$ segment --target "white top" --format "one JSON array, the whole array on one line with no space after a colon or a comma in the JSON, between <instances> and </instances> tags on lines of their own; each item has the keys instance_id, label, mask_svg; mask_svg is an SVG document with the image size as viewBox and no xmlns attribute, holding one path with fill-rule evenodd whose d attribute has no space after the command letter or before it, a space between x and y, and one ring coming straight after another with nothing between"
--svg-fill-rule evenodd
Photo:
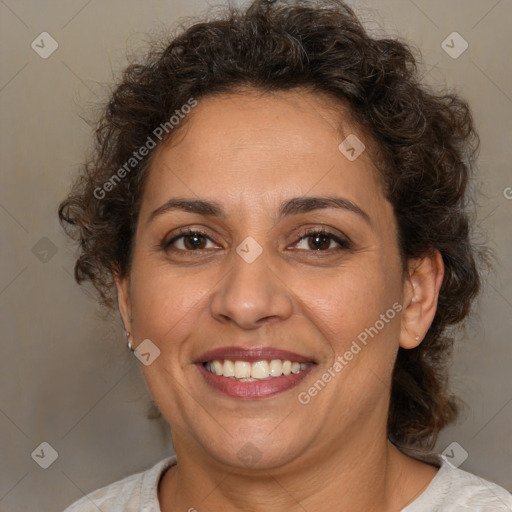
<instances>
[{"instance_id":1,"label":"white top","mask_svg":"<svg viewBox=\"0 0 512 512\"><path fill-rule=\"evenodd\" d=\"M502 487L453 466L443 458L440 469L423 493L400 512L512 512L512 495ZM104 512L161 512L157 494L158 483L163 472L170 466L177 463L174 455L159 462L151 468L143 472L132 475L92 492L67 508L64 512L96 512L100 510Z\"/></svg>"}]
</instances>

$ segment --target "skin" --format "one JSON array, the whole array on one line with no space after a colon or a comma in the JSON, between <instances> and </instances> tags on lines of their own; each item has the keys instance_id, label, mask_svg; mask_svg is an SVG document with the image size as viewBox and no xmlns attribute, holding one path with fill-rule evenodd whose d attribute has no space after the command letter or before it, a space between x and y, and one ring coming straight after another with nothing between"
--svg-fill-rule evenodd
<instances>
[{"instance_id":1,"label":"skin","mask_svg":"<svg viewBox=\"0 0 512 512\"><path fill-rule=\"evenodd\" d=\"M141 365L149 390L172 429L173 441L179 463L166 472L158 487L162 511L196 509L200 511L294 511L298 509L332 511L398 511L422 493L438 469L403 455L387 441L386 426L392 368L399 346L410 350L421 342L433 319L443 275L442 257L436 251L403 267L398 252L396 223L391 205L385 198L367 150L351 163L337 147L350 132L364 142L365 137L327 97L298 90L268 94L246 89L238 93L206 97L198 103L175 138L155 152L142 200L130 273L125 277L116 276L120 311L127 329L134 335L133 347L148 337L162 353L150 366ZM240 400L223 395L206 384L193 361L207 350L232 345L247 347L271 346L303 354L316 362L315 368L296 388L263 400ZM374 324L396 302L404 308L305 406L298 402L298 394L313 385L364 330ZM342 196L366 212L368 219L349 210L329 208L278 218L279 204L294 197ZM173 197L218 201L227 214L223 219L173 209L152 218L151 213ZM327 238L321 250L314 250L313 237L301 238L304 228L324 229L351 242L348 249ZM202 252L195 251L190 239L181 238L165 251L160 245L186 227L207 232L208 238L200 238ZM248 235L257 240L263 253L249 264L235 250ZM249 441L256 449L260 460L248 468L237 454Z\"/></svg>"}]
</instances>

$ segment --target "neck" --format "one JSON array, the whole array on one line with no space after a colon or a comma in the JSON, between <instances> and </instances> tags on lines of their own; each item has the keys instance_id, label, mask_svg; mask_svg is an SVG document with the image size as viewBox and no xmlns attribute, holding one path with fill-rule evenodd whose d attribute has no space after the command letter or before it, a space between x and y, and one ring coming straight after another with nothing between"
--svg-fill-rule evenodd
<instances>
[{"instance_id":1,"label":"neck","mask_svg":"<svg viewBox=\"0 0 512 512\"><path fill-rule=\"evenodd\" d=\"M259 512L295 512L299 506L307 510L318 510L320 505L323 512L333 512L342 509L346 512L356 512L378 510L384 512L399 510L414 499L425 488L436 473L436 469L406 456L393 447L382 434L365 443L343 442L341 448L328 450L329 457L312 455L308 461L303 457L283 466L269 470L237 470L219 463L199 454L191 454L189 450L181 451L179 442L175 444L178 463L166 473L160 483L159 496L162 512L174 510L244 511Z\"/></svg>"}]
</instances>

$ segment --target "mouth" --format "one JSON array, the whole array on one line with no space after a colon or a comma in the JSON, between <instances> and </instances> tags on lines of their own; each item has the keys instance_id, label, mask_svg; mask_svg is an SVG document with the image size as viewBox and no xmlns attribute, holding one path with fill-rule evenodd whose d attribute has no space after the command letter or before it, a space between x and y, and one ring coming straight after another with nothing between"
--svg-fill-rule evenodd
<instances>
[{"instance_id":1,"label":"mouth","mask_svg":"<svg viewBox=\"0 0 512 512\"><path fill-rule=\"evenodd\" d=\"M298 374L306 369L308 364L294 361L273 359L269 361L263 360L254 362L223 360L225 361L214 360L209 362L203 363L204 368L211 373L216 375L235 380L239 382L253 382L274 379L283 375Z\"/></svg>"},{"instance_id":2,"label":"mouth","mask_svg":"<svg viewBox=\"0 0 512 512\"><path fill-rule=\"evenodd\" d=\"M231 347L230 348L218 349L204 354L196 361L196 365L209 386L233 398L250 399L258 399L271 397L295 387L312 369L317 363L305 357L291 352L268 348L246 349Z\"/></svg>"}]
</instances>

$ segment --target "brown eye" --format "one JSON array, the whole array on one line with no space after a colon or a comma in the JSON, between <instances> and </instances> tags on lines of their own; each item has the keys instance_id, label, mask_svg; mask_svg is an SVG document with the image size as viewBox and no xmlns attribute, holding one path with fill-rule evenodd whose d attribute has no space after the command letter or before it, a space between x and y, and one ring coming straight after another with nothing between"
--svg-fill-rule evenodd
<instances>
[{"instance_id":1,"label":"brown eye","mask_svg":"<svg viewBox=\"0 0 512 512\"><path fill-rule=\"evenodd\" d=\"M330 244L331 240L328 236L319 233L312 236L307 237L310 241L309 245L312 250L320 250L329 249Z\"/></svg>"},{"instance_id":2,"label":"brown eye","mask_svg":"<svg viewBox=\"0 0 512 512\"><path fill-rule=\"evenodd\" d=\"M174 250L191 251L207 249L206 245L210 239L204 232L188 230L182 233L162 245L165 250L172 246Z\"/></svg>"},{"instance_id":3,"label":"brown eye","mask_svg":"<svg viewBox=\"0 0 512 512\"><path fill-rule=\"evenodd\" d=\"M308 231L302 235L297 244L303 243L303 246L299 248L302 249L320 252L326 252L331 249L334 251L346 249L349 249L351 246L349 242L339 237L332 233L322 230ZM333 242L338 245L333 247L331 245Z\"/></svg>"}]
</instances>

